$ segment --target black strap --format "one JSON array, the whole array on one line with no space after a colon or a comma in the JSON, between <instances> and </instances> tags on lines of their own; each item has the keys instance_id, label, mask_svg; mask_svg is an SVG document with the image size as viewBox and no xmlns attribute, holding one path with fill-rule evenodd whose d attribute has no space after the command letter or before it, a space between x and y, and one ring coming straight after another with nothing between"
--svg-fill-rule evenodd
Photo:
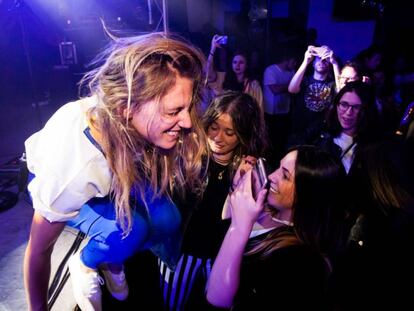
<instances>
[{"instance_id":1,"label":"black strap","mask_svg":"<svg viewBox=\"0 0 414 311\"><path fill-rule=\"evenodd\" d=\"M341 161L342 159L352 148L352 147L356 145L356 141L353 141L352 144L349 145L342 153L340 157Z\"/></svg>"}]
</instances>

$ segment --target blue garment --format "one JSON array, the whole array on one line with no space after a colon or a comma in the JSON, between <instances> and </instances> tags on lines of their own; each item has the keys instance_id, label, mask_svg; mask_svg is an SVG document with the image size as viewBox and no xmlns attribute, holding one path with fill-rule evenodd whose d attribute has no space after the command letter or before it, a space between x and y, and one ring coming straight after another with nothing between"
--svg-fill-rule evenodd
<instances>
[{"instance_id":1,"label":"blue garment","mask_svg":"<svg viewBox=\"0 0 414 311\"><path fill-rule=\"evenodd\" d=\"M122 239L122 231L116 220L114 203L110 200L108 196L103 198L93 198L81 207L79 215L74 219L66 224L81 231L87 235L90 239L82 251L81 256L82 260L86 266L96 269L100 263L108 262L121 264L130 256L140 250L149 249L165 263L171 270L175 270L177 264L180 256L181 238L181 232L180 228L181 220L181 216L175 204L166 197L155 199L151 202L152 192L147 188L146 199L148 203L148 213L140 199L133 211L133 225L130 234L126 237ZM28 178L29 182L35 178L35 174L29 173Z\"/></svg>"},{"instance_id":2,"label":"blue garment","mask_svg":"<svg viewBox=\"0 0 414 311\"><path fill-rule=\"evenodd\" d=\"M158 198L151 202L152 191L147 190L146 197L148 204L148 213L142 202L137 203L133 212L133 224L131 232L124 239L122 236L122 229L116 221L114 202L107 197L103 198L94 198L83 205L78 216L66 224L85 233L90 239L86 246L82 249L81 258L86 266L96 269L102 263L107 262L111 263L122 264L126 259L137 251L149 249L170 267L174 269L179 258L180 240L180 230L181 216L175 204L167 197Z\"/></svg>"}]
</instances>

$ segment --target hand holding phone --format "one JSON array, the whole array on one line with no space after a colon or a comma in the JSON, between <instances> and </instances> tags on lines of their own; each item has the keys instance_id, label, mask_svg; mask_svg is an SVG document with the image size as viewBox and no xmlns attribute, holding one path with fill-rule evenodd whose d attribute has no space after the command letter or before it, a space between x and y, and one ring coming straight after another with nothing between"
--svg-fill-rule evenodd
<instances>
[{"instance_id":1,"label":"hand holding phone","mask_svg":"<svg viewBox=\"0 0 414 311\"><path fill-rule=\"evenodd\" d=\"M254 178L254 184L253 189L254 197L262 189L267 187L269 184L269 179L267 178L267 174L266 159L264 158L258 158L254 167L254 172L253 176Z\"/></svg>"},{"instance_id":2,"label":"hand holding phone","mask_svg":"<svg viewBox=\"0 0 414 311\"><path fill-rule=\"evenodd\" d=\"M228 41L228 36L226 35L222 36L221 37L217 42L221 45L226 45Z\"/></svg>"}]
</instances>

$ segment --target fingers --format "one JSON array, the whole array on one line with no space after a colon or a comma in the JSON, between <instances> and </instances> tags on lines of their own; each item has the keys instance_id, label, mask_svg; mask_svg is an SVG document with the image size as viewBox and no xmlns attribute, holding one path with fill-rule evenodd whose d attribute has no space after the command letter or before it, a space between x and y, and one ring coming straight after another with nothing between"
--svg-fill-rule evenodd
<instances>
[{"instance_id":1,"label":"fingers","mask_svg":"<svg viewBox=\"0 0 414 311\"><path fill-rule=\"evenodd\" d=\"M251 164L249 165L254 166L256 164L257 160L255 157L251 156L246 156L244 157L243 158L243 159L246 164Z\"/></svg>"},{"instance_id":2,"label":"fingers","mask_svg":"<svg viewBox=\"0 0 414 311\"><path fill-rule=\"evenodd\" d=\"M233 188L236 188L238 184L240 179L245 175L247 171L251 170L256 161L256 160L254 157L250 156L244 156L242 159L233 179Z\"/></svg>"},{"instance_id":3,"label":"fingers","mask_svg":"<svg viewBox=\"0 0 414 311\"><path fill-rule=\"evenodd\" d=\"M240 183L240 189L245 192L247 191L247 192L251 194L252 184L251 182L252 178L252 170L248 170L241 178Z\"/></svg>"},{"instance_id":4,"label":"fingers","mask_svg":"<svg viewBox=\"0 0 414 311\"><path fill-rule=\"evenodd\" d=\"M264 188L258 193L257 200L257 204L263 207L264 205L265 200L267 195L268 190L265 188Z\"/></svg>"}]
</instances>

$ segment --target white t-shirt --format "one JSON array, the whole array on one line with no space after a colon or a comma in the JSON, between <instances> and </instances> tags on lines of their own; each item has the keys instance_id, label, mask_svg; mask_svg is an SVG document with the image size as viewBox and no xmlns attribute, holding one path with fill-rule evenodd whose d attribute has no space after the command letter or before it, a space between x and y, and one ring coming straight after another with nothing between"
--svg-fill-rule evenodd
<instances>
[{"instance_id":1,"label":"white t-shirt","mask_svg":"<svg viewBox=\"0 0 414 311\"><path fill-rule=\"evenodd\" d=\"M61 107L48 121L43 129L29 137L25 142L28 170L36 176L29 184L28 188L32 197L34 208L44 217L51 222L63 222L75 218L78 214L81 206L93 197L103 197L109 194L112 176L104 155L85 133L88 126L86 115L86 111L97 104L97 97L89 97L75 102L71 102Z\"/></svg>"},{"instance_id":2,"label":"white t-shirt","mask_svg":"<svg viewBox=\"0 0 414 311\"><path fill-rule=\"evenodd\" d=\"M281 69L276 63L267 67L264 73L264 77L263 81L264 89L263 96L264 94L264 108L266 113L271 114L284 114L289 112L290 110L291 95L287 92L279 94L273 94L269 86L274 84L281 85L288 85L294 75L294 71L286 71Z\"/></svg>"}]
</instances>

